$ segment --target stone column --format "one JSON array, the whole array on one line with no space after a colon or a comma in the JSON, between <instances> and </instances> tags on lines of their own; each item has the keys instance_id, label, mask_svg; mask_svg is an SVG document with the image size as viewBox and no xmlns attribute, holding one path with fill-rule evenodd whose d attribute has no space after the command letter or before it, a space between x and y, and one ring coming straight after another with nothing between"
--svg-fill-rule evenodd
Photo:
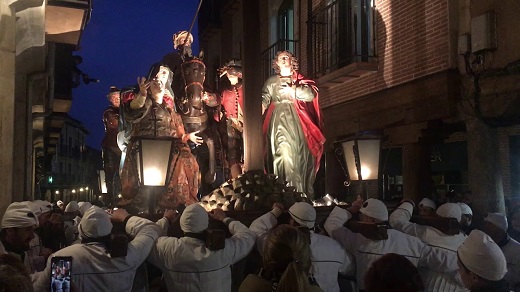
<instances>
[{"instance_id":1,"label":"stone column","mask_svg":"<svg viewBox=\"0 0 520 292\"><path fill-rule=\"evenodd\" d=\"M404 144L402 150L403 176L403 199L410 199L416 202L421 198L426 197L431 197L432 189L431 166L431 148L429 144L421 143L411 143L407 144Z\"/></svg>"},{"instance_id":2,"label":"stone column","mask_svg":"<svg viewBox=\"0 0 520 292\"><path fill-rule=\"evenodd\" d=\"M0 163L2 170L0 173L0 216L2 216L5 210L12 200L13 188L13 157L14 145L12 137L14 136L15 79L15 30L16 21L14 8L9 7L10 1L0 1L0 92L0 138L0 150Z\"/></svg>"},{"instance_id":3,"label":"stone column","mask_svg":"<svg viewBox=\"0 0 520 292\"><path fill-rule=\"evenodd\" d=\"M488 212L496 212L505 213L504 197L500 164L498 133L496 128L492 128L477 119L471 119L466 121L467 131L469 186L472 193L471 198L473 211L477 217L486 216Z\"/></svg>"}]
</instances>

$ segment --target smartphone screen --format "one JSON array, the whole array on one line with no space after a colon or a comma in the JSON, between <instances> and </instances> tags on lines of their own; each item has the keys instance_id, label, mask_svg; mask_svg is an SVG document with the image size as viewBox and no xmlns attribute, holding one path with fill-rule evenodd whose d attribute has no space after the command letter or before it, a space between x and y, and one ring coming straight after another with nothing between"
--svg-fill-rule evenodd
<instances>
[{"instance_id":1,"label":"smartphone screen","mask_svg":"<svg viewBox=\"0 0 520 292\"><path fill-rule=\"evenodd\" d=\"M50 291L55 292L70 292L70 287L72 264L72 257L53 257L51 260L51 268L50 287Z\"/></svg>"}]
</instances>

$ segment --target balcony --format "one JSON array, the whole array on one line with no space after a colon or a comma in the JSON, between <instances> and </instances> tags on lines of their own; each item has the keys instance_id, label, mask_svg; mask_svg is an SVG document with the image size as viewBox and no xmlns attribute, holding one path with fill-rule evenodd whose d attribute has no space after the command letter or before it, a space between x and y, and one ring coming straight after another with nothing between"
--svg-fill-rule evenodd
<instances>
[{"instance_id":1,"label":"balcony","mask_svg":"<svg viewBox=\"0 0 520 292\"><path fill-rule=\"evenodd\" d=\"M328 87L377 71L378 67L377 57L375 55L375 9L369 0L337 0L315 11L311 23L312 28L311 35L312 42L313 70L312 75L322 87Z\"/></svg>"},{"instance_id":2,"label":"balcony","mask_svg":"<svg viewBox=\"0 0 520 292\"><path fill-rule=\"evenodd\" d=\"M46 41L76 45L79 44L82 33L91 16L92 6L92 0L48 0L46 8Z\"/></svg>"},{"instance_id":3,"label":"balcony","mask_svg":"<svg viewBox=\"0 0 520 292\"><path fill-rule=\"evenodd\" d=\"M294 40L281 39L279 40L261 53L262 71L261 70L262 76L262 80L266 80L270 76L276 74L272 68L272 62L275 57L277 52L287 50L293 53L295 57L299 58L299 45L298 41Z\"/></svg>"}]
</instances>

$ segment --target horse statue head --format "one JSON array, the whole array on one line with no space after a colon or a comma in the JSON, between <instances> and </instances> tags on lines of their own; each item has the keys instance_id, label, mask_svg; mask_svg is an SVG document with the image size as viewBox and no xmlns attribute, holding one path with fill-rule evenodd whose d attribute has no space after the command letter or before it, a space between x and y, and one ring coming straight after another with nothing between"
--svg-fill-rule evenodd
<instances>
[{"instance_id":1,"label":"horse statue head","mask_svg":"<svg viewBox=\"0 0 520 292\"><path fill-rule=\"evenodd\" d=\"M204 109L204 104L202 100L203 91L204 91L203 85L205 80L206 72L206 67L202 60L202 52L199 57L193 56L186 56L181 66L181 73L184 80L184 96L176 96L177 106L181 114L193 117L202 115L206 113Z\"/></svg>"}]
</instances>

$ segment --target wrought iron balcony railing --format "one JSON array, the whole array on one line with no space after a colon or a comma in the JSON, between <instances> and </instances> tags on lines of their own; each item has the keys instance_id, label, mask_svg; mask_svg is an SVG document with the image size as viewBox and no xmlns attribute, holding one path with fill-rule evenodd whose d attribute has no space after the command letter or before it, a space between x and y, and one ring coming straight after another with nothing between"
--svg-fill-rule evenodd
<instances>
[{"instance_id":1,"label":"wrought iron balcony railing","mask_svg":"<svg viewBox=\"0 0 520 292\"><path fill-rule=\"evenodd\" d=\"M299 56L299 45L298 41L294 40L281 39L279 40L261 53L262 69L262 80L266 79L270 76L274 74L274 70L272 68L272 61L278 51L282 51L287 50L293 53L294 56L297 57Z\"/></svg>"},{"instance_id":2,"label":"wrought iron balcony railing","mask_svg":"<svg viewBox=\"0 0 520 292\"><path fill-rule=\"evenodd\" d=\"M312 43L313 77L317 78L353 63L358 62L369 62L373 60L375 56L375 9L373 0L336 0L328 5L316 11L312 19Z\"/></svg>"}]
</instances>

